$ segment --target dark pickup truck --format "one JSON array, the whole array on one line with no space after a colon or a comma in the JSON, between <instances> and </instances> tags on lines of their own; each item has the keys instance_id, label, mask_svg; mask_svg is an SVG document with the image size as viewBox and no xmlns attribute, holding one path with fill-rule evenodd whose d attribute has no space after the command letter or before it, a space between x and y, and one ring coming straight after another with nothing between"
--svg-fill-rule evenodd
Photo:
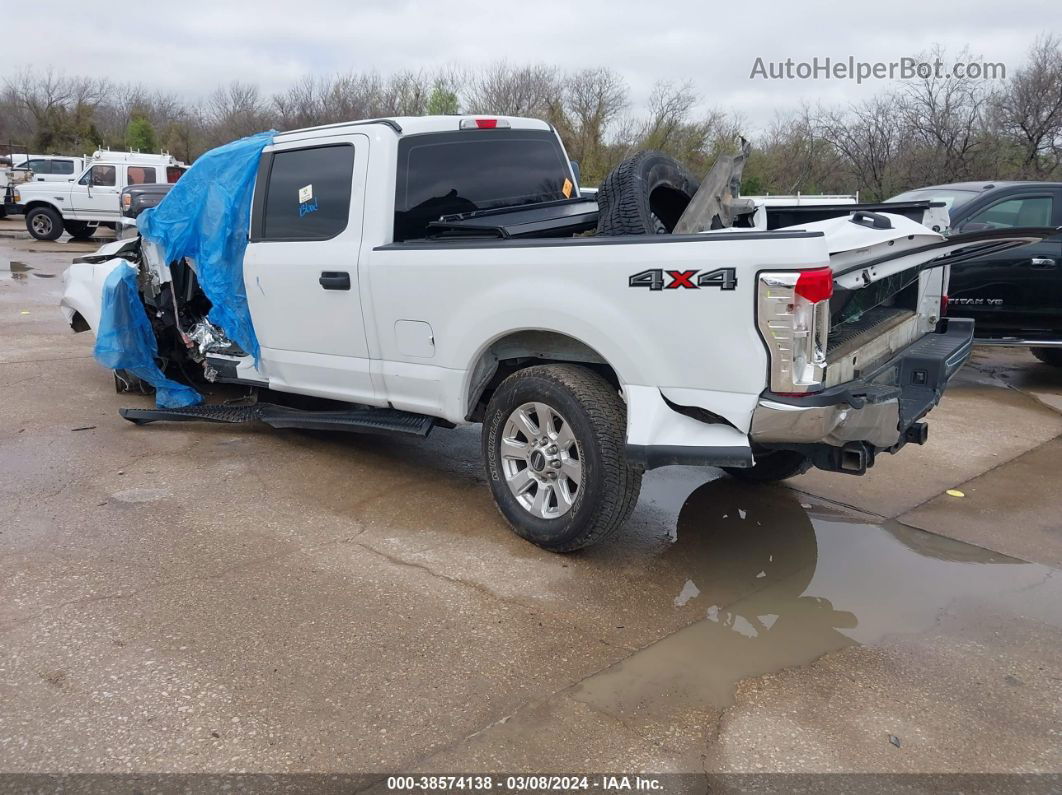
<instances>
[{"instance_id":1,"label":"dark pickup truck","mask_svg":"<svg viewBox=\"0 0 1062 795\"><path fill-rule=\"evenodd\" d=\"M1041 361L1062 367L1062 231L1056 235L1028 245L992 251L952 267L949 291L949 315L975 319L978 344L1028 346ZM1062 182L999 182L954 183L917 189L893 197L889 202L935 201L945 203L950 214L952 234L1001 229L1039 227L1062 227Z\"/></svg>"},{"instance_id":2,"label":"dark pickup truck","mask_svg":"<svg viewBox=\"0 0 1062 795\"><path fill-rule=\"evenodd\" d=\"M173 187L173 183L150 183L130 185L123 189L120 196L120 212L122 221L118 225L117 233L119 238L135 237L136 233L135 219L146 209L158 205Z\"/></svg>"}]
</instances>

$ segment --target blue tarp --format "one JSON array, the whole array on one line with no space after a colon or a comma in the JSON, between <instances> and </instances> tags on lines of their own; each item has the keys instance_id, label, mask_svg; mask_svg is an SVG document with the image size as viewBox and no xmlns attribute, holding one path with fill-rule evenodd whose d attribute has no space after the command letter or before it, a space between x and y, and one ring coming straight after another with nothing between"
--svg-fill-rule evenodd
<instances>
[{"instance_id":1,"label":"blue tarp","mask_svg":"<svg viewBox=\"0 0 1062 795\"><path fill-rule=\"evenodd\" d=\"M166 378L156 363L157 349L156 339L138 290L136 267L122 260L108 275L103 288L101 316L93 355L101 365L113 370L124 370L153 385L156 390L156 405L162 409L198 405L204 401L195 389Z\"/></svg>"},{"instance_id":2,"label":"blue tarp","mask_svg":"<svg viewBox=\"0 0 1062 795\"><path fill-rule=\"evenodd\" d=\"M212 305L207 318L223 330L227 337L253 356L256 364L259 359L259 345L251 320L243 278L243 258L247 243L251 200L261 150L271 142L276 131L269 131L238 140L209 151L197 159L158 206L144 211L137 219L141 236L160 245L166 264L188 257L194 260L200 286Z\"/></svg>"}]
</instances>

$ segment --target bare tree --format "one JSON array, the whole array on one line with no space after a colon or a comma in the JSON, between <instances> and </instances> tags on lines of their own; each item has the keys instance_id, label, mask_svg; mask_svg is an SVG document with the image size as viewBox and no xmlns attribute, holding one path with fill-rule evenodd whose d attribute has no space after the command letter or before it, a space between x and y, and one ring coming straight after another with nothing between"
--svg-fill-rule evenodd
<instances>
[{"instance_id":1,"label":"bare tree","mask_svg":"<svg viewBox=\"0 0 1062 795\"><path fill-rule=\"evenodd\" d=\"M1001 131L1012 139L1020 149L1020 172L1022 176L1042 179L1056 171L1062 161L1062 39L1053 34L1043 36L1037 40L1030 51L1027 63L1010 80L1008 86L996 97L996 112Z\"/></svg>"},{"instance_id":2,"label":"bare tree","mask_svg":"<svg viewBox=\"0 0 1062 795\"><path fill-rule=\"evenodd\" d=\"M503 61L488 68L474 79L469 87L467 110L472 113L538 117L554 121L560 118L562 111L563 84L561 76L555 68L542 65L514 67Z\"/></svg>"},{"instance_id":3,"label":"bare tree","mask_svg":"<svg viewBox=\"0 0 1062 795\"><path fill-rule=\"evenodd\" d=\"M627 106L627 85L617 74L604 68L582 70L566 77L563 83L562 108L558 126L563 135L570 156L579 162L584 178L596 183L605 176L610 165L606 145L606 136Z\"/></svg>"},{"instance_id":4,"label":"bare tree","mask_svg":"<svg viewBox=\"0 0 1062 795\"><path fill-rule=\"evenodd\" d=\"M205 114L206 120L211 129L210 138L215 145L247 136L269 128L270 120L265 106L261 100L258 86L234 81L215 90L208 101Z\"/></svg>"},{"instance_id":5,"label":"bare tree","mask_svg":"<svg viewBox=\"0 0 1062 795\"><path fill-rule=\"evenodd\" d=\"M978 171L976 159L985 142L985 116L988 94L984 83L947 74L939 75L934 71L907 84L893 113L902 117L919 148L917 168L927 182L940 182L974 177ZM946 62L946 53L939 46L918 58L921 62ZM968 63L974 60L964 49L957 58Z\"/></svg>"},{"instance_id":6,"label":"bare tree","mask_svg":"<svg viewBox=\"0 0 1062 795\"><path fill-rule=\"evenodd\" d=\"M849 106L847 110L821 110L815 115L814 126L815 133L829 144L840 158L855 183L874 200L886 199L899 186L894 171L894 161L901 149L906 131L902 123L903 113L898 111L899 97L887 95Z\"/></svg>"}]
</instances>

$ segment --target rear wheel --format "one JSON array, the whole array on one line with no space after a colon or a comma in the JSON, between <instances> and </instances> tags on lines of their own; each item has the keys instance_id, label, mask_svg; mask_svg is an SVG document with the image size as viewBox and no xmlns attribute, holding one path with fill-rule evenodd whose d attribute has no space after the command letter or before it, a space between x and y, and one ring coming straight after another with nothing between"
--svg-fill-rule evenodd
<instances>
[{"instance_id":1,"label":"rear wheel","mask_svg":"<svg viewBox=\"0 0 1062 795\"><path fill-rule=\"evenodd\" d=\"M1036 358L1045 363L1057 367L1062 367L1062 348L1033 348L1029 349Z\"/></svg>"},{"instance_id":2,"label":"rear wheel","mask_svg":"<svg viewBox=\"0 0 1062 795\"><path fill-rule=\"evenodd\" d=\"M722 467L727 472L738 479L754 482L773 482L786 479L806 472L812 466L808 457L796 452L787 450L780 450L764 454L756 455L754 467L748 468Z\"/></svg>"},{"instance_id":3,"label":"rear wheel","mask_svg":"<svg viewBox=\"0 0 1062 795\"><path fill-rule=\"evenodd\" d=\"M37 207L28 211L26 215L26 226L30 234L37 240L57 240L63 233L62 217L57 211L50 207Z\"/></svg>"},{"instance_id":4,"label":"rear wheel","mask_svg":"<svg viewBox=\"0 0 1062 795\"><path fill-rule=\"evenodd\" d=\"M672 158L659 152L647 151L623 161L605 178L598 191L599 219L597 231L598 235L628 235L667 234L671 232L699 187L699 180L687 169Z\"/></svg>"},{"instance_id":5,"label":"rear wheel","mask_svg":"<svg viewBox=\"0 0 1062 795\"><path fill-rule=\"evenodd\" d=\"M482 443L489 485L499 510L518 535L548 550L565 553L597 543L615 531L631 514L640 492L642 472L628 461L625 454L626 408L616 389L594 371L575 365L547 365L525 368L506 379L494 393L487 408Z\"/></svg>"}]
</instances>

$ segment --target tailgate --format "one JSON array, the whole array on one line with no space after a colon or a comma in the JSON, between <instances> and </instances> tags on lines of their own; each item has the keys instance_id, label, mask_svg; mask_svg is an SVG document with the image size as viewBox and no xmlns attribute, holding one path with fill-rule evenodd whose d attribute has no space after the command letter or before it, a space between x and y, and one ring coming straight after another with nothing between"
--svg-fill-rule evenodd
<instances>
[{"instance_id":1,"label":"tailgate","mask_svg":"<svg viewBox=\"0 0 1062 795\"><path fill-rule=\"evenodd\" d=\"M803 230L824 232L834 277L834 291L830 301L830 321L826 352L826 386L831 386L852 380L934 329L940 319L945 302L950 266L992 252L1037 241L1058 232L1049 228L992 230L945 237L906 217L887 213L857 212L852 216L803 225Z\"/></svg>"}]
</instances>

